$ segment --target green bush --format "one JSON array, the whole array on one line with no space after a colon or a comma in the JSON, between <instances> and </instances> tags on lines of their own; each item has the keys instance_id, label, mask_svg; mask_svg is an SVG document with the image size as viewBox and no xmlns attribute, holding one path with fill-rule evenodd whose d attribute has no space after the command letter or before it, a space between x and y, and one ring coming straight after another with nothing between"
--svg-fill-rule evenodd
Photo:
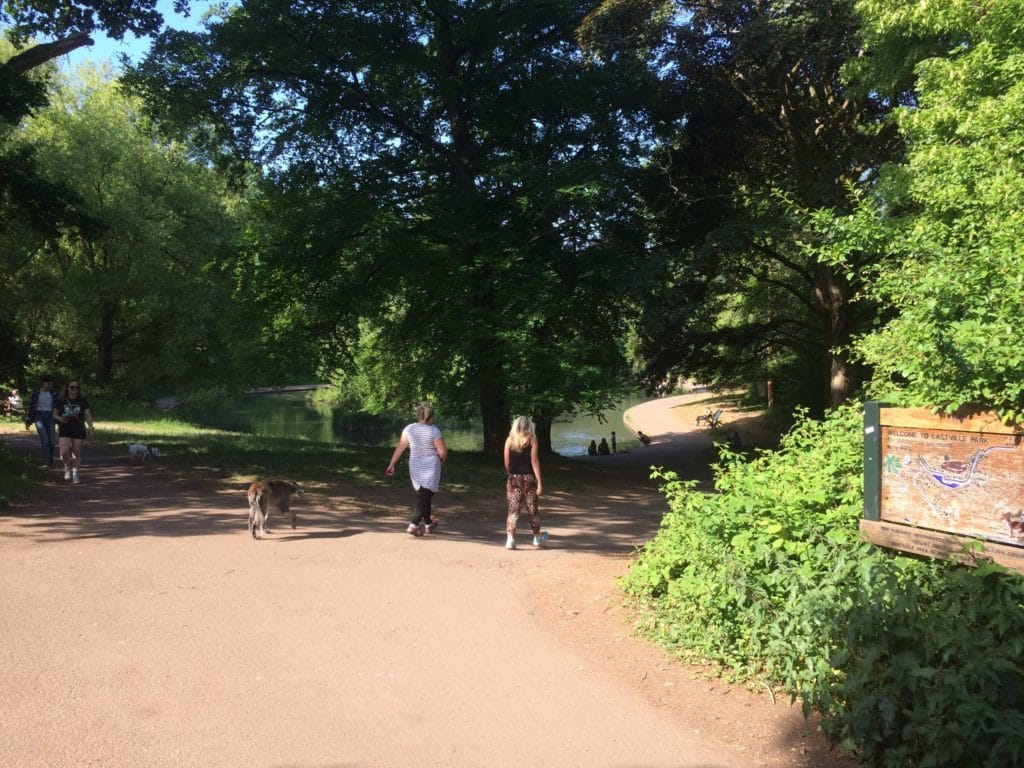
<instances>
[{"instance_id":1,"label":"green bush","mask_svg":"<svg viewBox=\"0 0 1024 768\"><path fill-rule=\"evenodd\" d=\"M806 708L821 711L826 732L835 740L855 748L867 765L889 768L952 768L956 767L991 768L1020 765L1024 759L1024 621L1024 584L1019 576L992 565L973 570L943 562L922 561L900 557L876 557L859 565L857 580L843 589L845 608L829 618L832 650L827 662L819 658L819 680L808 676L802 689ZM800 615L820 609L807 594L798 609Z\"/></svg>"},{"instance_id":2,"label":"green bush","mask_svg":"<svg viewBox=\"0 0 1024 768\"><path fill-rule=\"evenodd\" d=\"M857 528L862 512L862 417L855 408L842 408L820 423L802 417L775 452L763 452L749 462L728 453L717 468L716 494L705 494L670 473L658 473L670 506L657 537L642 550L622 584L640 609L641 627L688 662L711 663L732 679L782 686L823 718L823 728L830 737L858 753L873 767L1017 765L1024 756L1024 667L1024 580L993 565L973 570L951 564L897 555L862 541Z\"/></svg>"},{"instance_id":3,"label":"green bush","mask_svg":"<svg viewBox=\"0 0 1024 768\"><path fill-rule=\"evenodd\" d=\"M0 509L6 509L12 500L26 493L33 484L36 471L30 459L25 455L14 450L8 444L0 443Z\"/></svg>"},{"instance_id":4,"label":"green bush","mask_svg":"<svg viewBox=\"0 0 1024 768\"><path fill-rule=\"evenodd\" d=\"M681 481L672 473L658 473L670 506L657 537L647 545L624 579L625 590L649 608L645 625L656 637L691 660L710 661L731 669L739 679L763 675L779 679L778 667L788 665L788 655L773 659L768 652L773 640L770 628L786 617L795 587L822 584L834 567L831 561L838 546L853 547L857 542L856 521L861 511L861 450L850 434L859 424L858 412L849 408L836 412L826 423L803 419L784 438L777 452L762 452L750 462L726 451L717 470L717 494L698 493L694 483Z\"/></svg>"}]
</instances>

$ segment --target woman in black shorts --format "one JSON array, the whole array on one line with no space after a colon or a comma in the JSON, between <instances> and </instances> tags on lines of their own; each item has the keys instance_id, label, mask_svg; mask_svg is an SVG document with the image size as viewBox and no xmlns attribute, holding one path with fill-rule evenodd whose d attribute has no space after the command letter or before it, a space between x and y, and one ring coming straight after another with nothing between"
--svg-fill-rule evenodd
<instances>
[{"instance_id":1,"label":"woman in black shorts","mask_svg":"<svg viewBox=\"0 0 1024 768\"><path fill-rule=\"evenodd\" d=\"M94 432L93 420L89 404L82 392L80 382L76 379L70 379L64 387L54 404L54 418L58 425L59 449L64 468L64 480L70 479L76 484L80 482L79 468L81 463L82 447L87 435Z\"/></svg>"}]
</instances>

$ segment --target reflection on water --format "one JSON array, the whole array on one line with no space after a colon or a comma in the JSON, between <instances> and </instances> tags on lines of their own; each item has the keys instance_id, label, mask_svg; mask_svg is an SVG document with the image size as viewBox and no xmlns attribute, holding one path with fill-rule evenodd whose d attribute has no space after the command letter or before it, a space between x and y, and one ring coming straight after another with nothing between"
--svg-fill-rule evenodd
<instances>
[{"instance_id":1,"label":"reflection on water","mask_svg":"<svg viewBox=\"0 0 1024 768\"><path fill-rule=\"evenodd\" d=\"M399 438L400 429L354 431L336 428L331 408L315 408L306 402L305 393L285 393L268 395L241 396L231 401L229 408L208 420L209 425L232 430L281 437L300 437L315 441L382 446L393 446ZM628 398L602 414L603 420L593 416L579 416L568 422L552 425L552 448L563 456L584 455L591 440L599 442L603 438L610 442L612 430L616 433L619 450L634 447L638 444L621 420L625 410L643 401L642 397ZM482 428L446 428L442 413L438 413L438 423L447 445L454 450L481 450L483 445Z\"/></svg>"}]
</instances>

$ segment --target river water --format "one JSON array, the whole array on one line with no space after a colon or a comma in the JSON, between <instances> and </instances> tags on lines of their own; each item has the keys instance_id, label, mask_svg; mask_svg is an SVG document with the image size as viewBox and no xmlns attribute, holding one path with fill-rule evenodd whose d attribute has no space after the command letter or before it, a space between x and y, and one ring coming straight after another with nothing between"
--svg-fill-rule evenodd
<instances>
[{"instance_id":1,"label":"river water","mask_svg":"<svg viewBox=\"0 0 1024 768\"><path fill-rule=\"evenodd\" d=\"M382 445L395 445L401 430L351 431L337 428L331 409L319 409L308 404L304 392L245 396L234 399L232 407L208 422L213 426L256 434L285 437L299 437L322 442ZM552 426L552 449L563 456L585 455L590 440L598 442L603 438L611 442L611 432L615 431L619 450L635 447L639 444L623 423L622 416L625 410L644 401L642 396L624 399L613 408L603 412L600 416L579 416L569 421L557 422ZM444 424L443 413L439 413L437 424L442 431L446 444L453 450L481 450L483 445L482 428L449 428Z\"/></svg>"}]
</instances>

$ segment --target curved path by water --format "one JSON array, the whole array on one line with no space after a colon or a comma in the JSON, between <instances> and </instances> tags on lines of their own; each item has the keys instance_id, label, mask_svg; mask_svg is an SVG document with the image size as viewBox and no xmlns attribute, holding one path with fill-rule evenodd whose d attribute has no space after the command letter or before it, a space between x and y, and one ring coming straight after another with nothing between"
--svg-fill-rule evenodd
<instances>
[{"instance_id":1,"label":"curved path by water","mask_svg":"<svg viewBox=\"0 0 1024 768\"><path fill-rule=\"evenodd\" d=\"M730 433L726 429L716 432L694 426L696 415L703 412L711 396L705 392L657 398L634 406L624 413L623 420L634 436L641 430L652 439L652 444L605 456L583 456L575 458L597 467L607 467L609 472L619 474L634 480L647 478L651 467L655 466L676 471L685 479L697 479L708 485L712 478L711 466L718 459L714 441L724 439Z\"/></svg>"}]
</instances>

